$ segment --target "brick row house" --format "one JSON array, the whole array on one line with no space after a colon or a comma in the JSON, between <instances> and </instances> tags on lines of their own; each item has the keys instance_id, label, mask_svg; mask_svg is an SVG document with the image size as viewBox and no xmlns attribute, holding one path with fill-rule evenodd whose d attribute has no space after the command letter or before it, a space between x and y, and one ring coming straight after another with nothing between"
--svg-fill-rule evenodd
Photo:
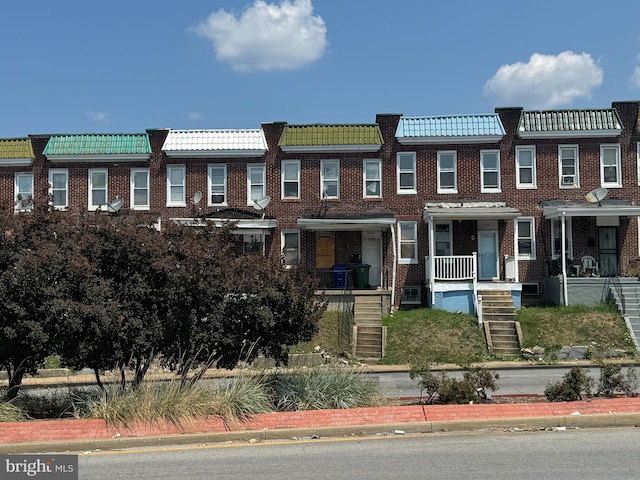
<instances>
[{"instance_id":1,"label":"brick row house","mask_svg":"<svg viewBox=\"0 0 640 480\"><path fill-rule=\"evenodd\" d=\"M556 303L586 303L601 300L604 281L639 272L638 218L640 214L640 102L613 102L612 108L572 110L528 111L521 108L498 108L492 114L407 117L401 114L378 114L374 123L297 125L284 122L263 123L260 128L205 130L152 129L132 134L32 135L22 138L0 139L0 202L28 212L33 202L49 201L54 207L71 212L94 211L122 215L132 211L148 213L156 220L158 228L170 221L190 226L213 221L217 226L232 222L241 252L279 257L287 265L307 269L325 293L378 294L387 310L404 305L424 305L456 311L477 312L479 291L508 290L517 309L527 299Z\"/></svg>"}]
</instances>

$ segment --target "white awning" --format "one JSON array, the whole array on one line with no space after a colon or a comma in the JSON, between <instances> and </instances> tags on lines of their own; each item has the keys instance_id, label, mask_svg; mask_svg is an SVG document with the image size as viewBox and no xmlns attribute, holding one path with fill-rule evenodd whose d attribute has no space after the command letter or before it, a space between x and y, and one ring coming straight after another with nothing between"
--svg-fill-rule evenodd
<instances>
[{"instance_id":1,"label":"white awning","mask_svg":"<svg viewBox=\"0 0 640 480\"><path fill-rule=\"evenodd\" d=\"M441 220L445 219L450 220L505 219L513 219L521 216L521 212L517 209L508 206L503 202L480 202L464 201L462 202L429 202L425 204L423 218L427 222L429 218Z\"/></svg>"},{"instance_id":2,"label":"white awning","mask_svg":"<svg viewBox=\"0 0 640 480\"><path fill-rule=\"evenodd\" d=\"M271 234L271 230L277 227L278 223L276 219L220 219L218 218L184 217L182 218L170 218L174 223L186 226L202 226L213 223L218 228L229 225L234 225L233 233L250 234Z\"/></svg>"},{"instance_id":3,"label":"white awning","mask_svg":"<svg viewBox=\"0 0 640 480\"><path fill-rule=\"evenodd\" d=\"M396 222L395 218L387 217L381 217L377 218L374 217L370 218L360 218L356 219L352 218L299 218L297 222L300 228L313 231L363 231L386 230L390 229Z\"/></svg>"},{"instance_id":4,"label":"white awning","mask_svg":"<svg viewBox=\"0 0 640 480\"><path fill-rule=\"evenodd\" d=\"M570 217L613 217L640 216L640 206L632 205L628 203L624 204L602 204L600 207L596 204L585 204L584 205L570 204L547 205L543 206L543 214L546 219L552 219L559 218L563 216Z\"/></svg>"}]
</instances>

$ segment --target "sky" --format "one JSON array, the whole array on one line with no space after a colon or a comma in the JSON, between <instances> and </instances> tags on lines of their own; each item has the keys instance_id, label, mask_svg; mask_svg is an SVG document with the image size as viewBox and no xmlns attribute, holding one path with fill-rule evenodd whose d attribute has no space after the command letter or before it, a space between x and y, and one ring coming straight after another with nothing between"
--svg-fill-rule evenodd
<instances>
[{"instance_id":1,"label":"sky","mask_svg":"<svg viewBox=\"0 0 640 480\"><path fill-rule=\"evenodd\" d=\"M529 109L608 108L611 102L640 99L640 3L636 0L327 0L57 0L4 1L0 18L0 139L47 133L137 133L153 128L194 129L259 128L262 122L285 121L291 124L334 123L374 123L376 113L399 113L410 116L493 113L496 107L520 106Z\"/></svg>"}]
</instances>

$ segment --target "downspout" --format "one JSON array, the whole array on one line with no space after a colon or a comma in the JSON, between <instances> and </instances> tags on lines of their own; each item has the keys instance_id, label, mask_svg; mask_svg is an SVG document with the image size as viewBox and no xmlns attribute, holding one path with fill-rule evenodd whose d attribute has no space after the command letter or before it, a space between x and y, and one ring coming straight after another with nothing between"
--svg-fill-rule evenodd
<instances>
[{"instance_id":1,"label":"downspout","mask_svg":"<svg viewBox=\"0 0 640 480\"><path fill-rule=\"evenodd\" d=\"M394 223L391 228L393 255L392 281L390 313L393 313L395 303L395 299L397 268L397 257L396 234L396 223Z\"/></svg>"},{"instance_id":2,"label":"downspout","mask_svg":"<svg viewBox=\"0 0 640 480\"><path fill-rule=\"evenodd\" d=\"M428 217L429 253L429 287L431 299L430 306L434 309L435 301L435 283L434 279L435 275L435 250L434 227L433 218L430 214Z\"/></svg>"},{"instance_id":3,"label":"downspout","mask_svg":"<svg viewBox=\"0 0 640 480\"><path fill-rule=\"evenodd\" d=\"M561 218L561 257L560 259L562 267L563 283L564 306L568 306L568 289L567 282L566 259L566 212L563 211Z\"/></svg>"}]
</instances>

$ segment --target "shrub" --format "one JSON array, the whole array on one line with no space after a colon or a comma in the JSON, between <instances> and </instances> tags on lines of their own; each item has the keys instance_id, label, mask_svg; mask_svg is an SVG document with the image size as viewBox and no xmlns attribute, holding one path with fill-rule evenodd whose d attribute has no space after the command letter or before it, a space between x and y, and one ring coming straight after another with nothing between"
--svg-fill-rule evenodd
<instances>
[{"instance_id":1,"label":"shrub","mask_svg":"<svg viewBox=\"0 0 640 480\"><path fill-rule=\"evenodd\" d=\"M418 384L422 393L426 392L428 396L427 403L432 403L437 396L439 403L453 404L474 403L484 403L490 399L487 390L494 391L498 389L496 381L500 375L483 367L464 367L462 380L448 377L443 371L436 375L427 367L411 367L410 374L411 379L420 378Z\"/></svg>"},{"instance_id":2,"label":"shrub","mask_svg":"<svg viewBox=\"0 0 640 480\"><path fill-rule=\"evenodd\" d=\"M639 379L637 371L630 367L624 375L621 365L608 364L601 367L597 395L608 396L614 396L618 393L623 393L628 396L636 397L639 383Z\"/></svg>"},{"instance_id":3,"label":"shrub","mask_svg":"<svg viewBox=\"0 0 640 480\"><path fill-rule=\"evenodd\" d=\"M21 409L12 403L8 402L0 402L0 422L13 422L22 421L26 419L26 418Z\"/></svg>"},{"instance_id":4,"label":"shrub","mask_svg":"<svg viewBox=\"0 0 640 480\"><path fill-rule=\"evenodd\" d=\"M552 402L582 400L584 393L587 397L591 397L591 391L593 387L593 379L588 376L582 368L578 367L572 367L563 377L562 381L548 385L544 392L548 400Z\"/></svg>"}]
</instances>

